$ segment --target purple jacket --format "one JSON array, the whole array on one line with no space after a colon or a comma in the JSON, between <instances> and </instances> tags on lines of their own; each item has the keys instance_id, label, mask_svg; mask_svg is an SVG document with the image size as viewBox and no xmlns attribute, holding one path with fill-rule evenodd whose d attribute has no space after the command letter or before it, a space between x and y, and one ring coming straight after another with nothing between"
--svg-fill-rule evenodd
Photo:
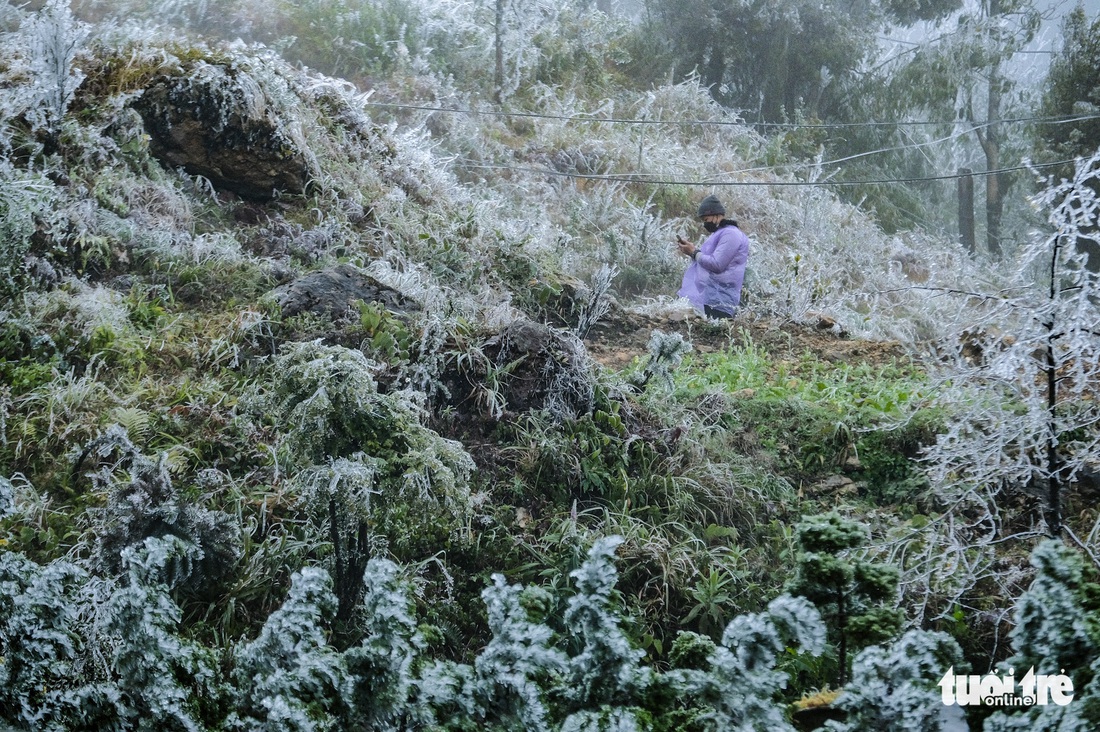
<instances>
[{"instance_id":1,"label":"purple jacket","mask_svg":"<svg viewBox=\"0 0 1100 732\"><path fill-rule=\"evenodd\" d=\"M707 305L733 313L739 305L745 270L749 254L749 240L737 226L727 225L710 235L698 250L695 260L685 273L679 295L688 299L700 310Z\"/></svg>"}]
</instances>

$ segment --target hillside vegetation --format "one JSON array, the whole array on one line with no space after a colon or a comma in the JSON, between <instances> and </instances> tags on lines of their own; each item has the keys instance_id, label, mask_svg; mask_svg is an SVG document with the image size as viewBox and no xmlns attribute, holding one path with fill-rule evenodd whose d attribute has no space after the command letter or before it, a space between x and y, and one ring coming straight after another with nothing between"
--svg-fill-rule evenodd
<instances>
[{"instance_id":1,"label":"hillside vegetation","mask_svg":"<svg viewBox=\"0 0 1100 732\"><path fill-rule=\"evenodd\" d=\"M1095 281L1072 243L1095 230L1097 159L1079 162L1077 177L1035 199L1035 238L1017 270L987 262L920 230L886 235L870 214L814 183L822 171L791 148L799 141L754 133L692 80L635 91L607 73L593 87L538 83L514 88L504 113L433 74L386 68L360 86L292 64L270 47L182 39L107 23L91 28L56 1L12 21L0 55L0 576L0 721L18 730L792 729L824 698L840 729L939 729L943 707L936 684L947 671L983 673L1004 662L1073 674L1075 705L968 711L986 729L1086 729L1097 721L1096 524ZM716 190L752 239L748 304L733 322L706 322L673 298L683 266L672 244L678 232L694 238L697 199ZM1049 481L1035 479L1050 433L1061 451ZM438 99L434 110L402 107L409 93Z\"/></svg>"}]
</instances>

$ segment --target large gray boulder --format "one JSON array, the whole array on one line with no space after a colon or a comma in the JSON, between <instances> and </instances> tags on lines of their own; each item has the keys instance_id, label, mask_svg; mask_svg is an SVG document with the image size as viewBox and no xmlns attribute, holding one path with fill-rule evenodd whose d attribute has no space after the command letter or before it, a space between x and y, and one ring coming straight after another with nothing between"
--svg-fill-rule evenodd
<instances>
[{"instance_id":1,"label":"large gray boulder","mask_svg":"<svg viewBox=\"0 0 1100 732\"><path fill-rule=\"evenodd\" d=\"M334 267L321 270L308 274L288 284L275 289L272 294L285 318L305 312L327 313L337 317L348 313L354 301L378 302L391 312L404 313L421 310L419 304L396 290L383 284L361 270L349 264L341 264Z\"/></svg>"},{"instance_id":2,"label":"large gray boulder","mask_svg":"<svg viewBox=\"0 0 1100 732\"><path fill-rule=\"evenodd\" d=\"M302 193L311 177L311 155L290 121L283 118L290 112L282 109L247 71L235 66L196 61L173 73L161 75L151 83L133 105L142 117L150 139L150 152L168 168L182 167L189 174L207 177L215 188L230 191L250 200L269 200L282 193Z\"/></svg>"}]
</instances>

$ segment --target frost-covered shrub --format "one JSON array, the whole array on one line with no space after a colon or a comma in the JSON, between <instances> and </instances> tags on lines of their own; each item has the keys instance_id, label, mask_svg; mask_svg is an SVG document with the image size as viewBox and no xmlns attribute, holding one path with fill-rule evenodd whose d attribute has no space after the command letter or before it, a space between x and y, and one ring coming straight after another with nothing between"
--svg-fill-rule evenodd
<instances>
[{"instance_id":1,"label":"frost-covered shrub","mask_svg":"<svg viewBox=\"0 0 1100 732\"><path fill-rule=\"evenodd\" d=\"M331 590L331 581L323 570L308 567L294 575L289 595L284 604L269 617L257 638L238 647L234 652L237 711L229 717L226 727L233 730L270 730L274 732L310 732L335 729L337 704L346 674L344 658L329 645L325 625L336 609L336 599Z\"/></svg>"},{"instance_id":2,"label":"frost-covered shrub","mask_svg":"<svg viewBox=\"0 0 1100 732\"><path fill-rule=\"evenodd\" d=\"M53 184L44 176L28 171L17 170L5 156L0 162L0 296L15 295L25 271L25 258L30 249L32 237L36 230L36 222L41 219L48 220L53 217L49 214L55 202ZM5 122L0 115L0 151L3 147L2 130Z\"/></svg>"},{"instance_id":3,"label":"frost-covered shrub","mask_svg":"<svg viewBox=\"0 0 1100 732\"><path fill-rule=\"evenodd\" d=\"M64 687L73 682L77 673L77 656L82 651L80 639L71 631L78 611L69 594L70 587L86 577L82 571L68 562L56 562L44 568L32 563L21 554L0 550L0 721L28 730L44 719L43 710L57 707Z\"/></svg>"},{"instance_id":4,"label":"frost-covered shrub","mask_svg":"<svg viewBox=\"0 0 1100 732\"><path fill-rule=\"evenodd\" d=\"M1009 632L1014 654L1004 662L1004 667L1014 669L1017 681L1031 668L1036 675L1067 674L1073 682L1073 700L1069 705L1047 704L993 714L985 723L985 732L1007 732L1011 730L1063 730L1076 732L1095 729L1100 722L1100 631L1095 622L1100 606L1100 586L1095 568L1087 565L1076 551L1058 541L1046 540L1034 549L1030 560L1037 574L1031 585L1016 602L1013 629Z\"/></svg>"},{"instance_id":5,"label":"frost-covered shrub","mask_svg":"<svg viewBox=\"0 0 1100 732\"><path fill-rule=\"evenodd\" d=\"M380 393L372 373L373 365L360 352L337 346L326 346L317 341L291 345L273 364L272 380L252 391L245 401L246 408L252 413L281 427L285 455L292 465L323 465L332 459L361 455L374 460L381 487L415 498L434 501L460 511L467 500L468 480L474 463L459 443L443 439L423 425L424 409L416 392Z\"/></svg>"},{"instance_id":6,"label":"frost-covered shrub","mask_svg":"<svg viewBox=\"0 0 1100 732\"><path fill-rule=\"evenodd\" d=\"M183 584L195 588L214 582L234 569L242 553L239 527L232 516L195 505L183 497L173 483L165 454L155 461L140 453L120 426L113 425L84 448L81 463L91 458L103 466L90 475L94 488L107 494L107 505L95 513L95 559L97 566L114 575L125 568L127 551L144 544L151 537L176 537L193 545L193 552L174 556L169 562L172 569L167 583L173 587Z\"/></svg>"},{"instance_id":7,"label":"frost-covered shrub","mask_svg":"<svg viewBox=\"0 0 1100 732\"><path fill-rule=\"evenodd\" d=\"M787 722L784 707L774 699L787 683L787 675L776 669L778 659L788 646L797 645L802 652L819 655L824 648L825 628L816 609L805 599L783 595L771 602L765 612L740 616L731 621L724 632L720 644L709 658L709 668L679 670L668 673L674 688L692 697L706 710L699 717L713 730L733 729L780 732L793 732L794 728Z\"/></svg>"},{"instance_id":8,"label":"frost-covered shrub","mask_svg":"<svg viewBox=\"0 0 1100 732\"><path fill-rule=\"evenodd\" d=\"M639 664L645 652L634 647L621 626L621 620L613 605L613 591L618 574L612 561L615 550L623 541L621 537L609 537L596 541L582 566L569 574L576 582L576 594L568 600L563 620L576 651L569 658L564 674L565 683L561 693L569 705L577 709L565 723L567 728L586 729L591 724L580 720L597 714L603 705L630 707L639 701L652 680L651 670ZM628 718L632 712L623 711Z\"/></svg>"},{"instance_id":9,"label":"frost-covered shrub","mask_svg":"<svg viewBox=\"0 0 1100 732\"><path fill-rule=\"evenodd\" d=\"M943 709L942 693L937 684L947 670L953 668L961 672L962 651L952 638L943 633L911 630L887 648L872 646L859 653L854 660L852 677L834 705L848 714L843 722L829 721L825 728L839 732L861 732L865 730L881 730L885 732L938 732L941 728Z\"/></svg>"},{"instance_id":10,"label":"frost-covered shrub","mask_svg":"<svg viewBox=\"0 0 1100 732\"><path fill-rule=\"evenodd\" d=\"M1081 474L1089 471L1100 440L1100 408L1093 395L1100 372L1100 274L1089 263L1089 255L1100 243L1100 202L1096 190L1100 183L1100 152L1076 163L1073 179L1050 183L1032 202L1047 214L1048 226L1021 249L1009 288L982 296L966 292L968 300L981 298L983 307L971 309L966 323L960 323L944 350L955 357L938 397L958 414L924 455L932 481L953 500L992 484L1024 495L1042 517L1052 538L1061 533L1066 488Z\"/></svg>"}]
</instances>

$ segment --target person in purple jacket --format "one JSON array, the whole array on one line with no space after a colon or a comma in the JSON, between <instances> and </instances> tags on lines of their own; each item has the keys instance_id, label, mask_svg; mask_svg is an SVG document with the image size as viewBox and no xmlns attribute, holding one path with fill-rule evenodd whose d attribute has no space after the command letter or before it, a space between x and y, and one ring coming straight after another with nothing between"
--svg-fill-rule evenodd
<instances>
[{"instance_id":1,"label":"person in purple jacket","mask_svg":"<svg viewBox=\"0 0 1100 732\"><path fill-rule=\"evenodd\" d=\"M741 294L749 252L749 240L738 227L736 221L725 218L725 209L717 197L709 195L700 203L698 215L709 235L700 248L678 235L677 242L678 250L694 260L685 273L679 295L688 299L709 318L733 318L741 302Z\"/></svg>"}]
</instances>

